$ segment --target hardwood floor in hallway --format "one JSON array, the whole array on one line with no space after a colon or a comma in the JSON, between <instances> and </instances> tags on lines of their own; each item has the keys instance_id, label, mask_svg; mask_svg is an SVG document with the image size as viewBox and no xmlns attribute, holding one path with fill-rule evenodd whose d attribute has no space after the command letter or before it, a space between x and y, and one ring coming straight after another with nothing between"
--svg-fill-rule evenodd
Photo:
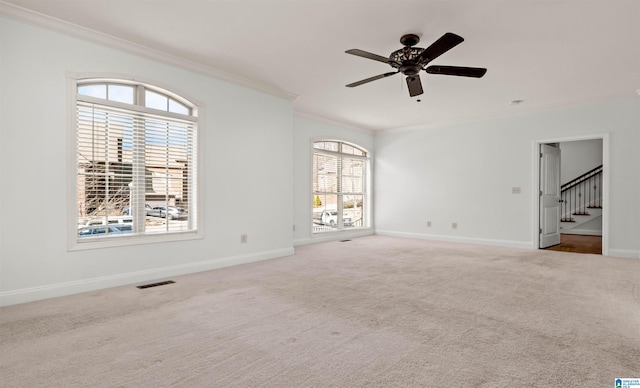
<instances>
[{"instance_id":1,"label":"hardwood floor in hallway","mask_svg":"<svg viewBox=\"0 0 640 388\"><path fill-rule=\"evenodd\" d=\"M602 254L602 236L583 235L565 234L561 234L561 244L546 248L548 250L572 252L579 253Z\"/></svg>"}]
</instances>

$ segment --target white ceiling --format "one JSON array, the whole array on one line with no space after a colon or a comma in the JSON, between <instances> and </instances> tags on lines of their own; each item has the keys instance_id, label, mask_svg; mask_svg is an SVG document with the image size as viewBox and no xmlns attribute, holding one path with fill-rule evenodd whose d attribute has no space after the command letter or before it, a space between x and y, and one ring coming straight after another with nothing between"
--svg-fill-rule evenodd
<instances>
[{"instance_id":1,"label":"white ceiling","mask_svg":"<svg viewBox=\"0 0 640 388\"><path fill-rule=\"evenodd\" d=\"M361 128L374 130L438 125L569 106L617 97L633 96L640 87L640 0L457 0L435 1L383 0L379 1L353 0L227 0L7 0L12 4L217 69L256 84L298 95L293 106L298 113ZM421 74L424 90L420 103L409 97L402 75L397 75L353 88L343 85L393 70L386 64L346 54L345 50L357 48L384 56L401 47L398 39L405 33L415 33L421 37L420 47L426 47L446 32L453 32L465 38L464 42L435 60L431 64L484 67L489 69L482 79ZM520 105L509 104L513 100L524 100Z\"/></svg>"}]
</instances>

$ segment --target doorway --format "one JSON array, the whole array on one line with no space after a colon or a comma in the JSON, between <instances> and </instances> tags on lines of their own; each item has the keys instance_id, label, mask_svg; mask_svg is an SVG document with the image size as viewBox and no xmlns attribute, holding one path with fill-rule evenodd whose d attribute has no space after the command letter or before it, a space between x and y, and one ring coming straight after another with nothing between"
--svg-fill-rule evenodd
<instances>
[{"instance_id":1,"label":"doorway","mask_svg":"<svg viewBox=\"0 0 640 388\"><path fill-rule=\"evenodd\" d=\"M546 249L581 253L608 254L608 178L609 140L607 134L590 136L541 140L535 142L535 162L536 170L534 187L539 187L535 192L535 204L534 249Z\"/></svg>"}]
</instances>

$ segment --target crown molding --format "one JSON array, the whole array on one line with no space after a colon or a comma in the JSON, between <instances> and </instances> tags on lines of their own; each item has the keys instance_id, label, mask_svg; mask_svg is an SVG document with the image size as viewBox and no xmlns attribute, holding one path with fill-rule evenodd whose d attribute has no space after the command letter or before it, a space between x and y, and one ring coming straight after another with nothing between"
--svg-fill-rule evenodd
<instances>
[{"instance_id":1,"label":"crown molding","mask_svg":"<svg viewBox=\"0 0 640 388\"><path fill-rule=\"evenodd\" d=\"M186 59L155 49L113 36L21 7L0 0L0 15L5 16L50 30L86 40L133 54L151 59L204 75L209 76L287 100L292 101L297 99L298 95L269 84L223 71L214 67Z\"/></svg>"},{"instance_id":2,"label":"crown molding","mask_svg":"<svg viewBox=\"0 0 640 388\"><path fill-rule=\"evenodd\" d=\"M294 115L303 118L322 123L342 128L369 134L373 134L374 130L354 125L348 124L344 122L338 121L306 112L303 112L298 110L294 110Z\"/></svg>"},{"instance_id":3,"label":"crown molding","mask_svg":"<svg viewBox=\"0 0 640 388\"><path fill-rule=\"evenodd\" d=\"M539 113L550 112L609 102L611 101L634 98L633 92L629 92L610 94L584 98L577 100L553 103L541 104L529 107L522 105L515 105L512 110L508 111L490 114L472 116L464 118L459 118L451 120L445 120L430 122L419 123L411 125L399 127L376 130L374 134L379 135L390 133L409 132L419 130L434 129L474 123L478 122L503 119Z\"/></svg>"}]
</instances>

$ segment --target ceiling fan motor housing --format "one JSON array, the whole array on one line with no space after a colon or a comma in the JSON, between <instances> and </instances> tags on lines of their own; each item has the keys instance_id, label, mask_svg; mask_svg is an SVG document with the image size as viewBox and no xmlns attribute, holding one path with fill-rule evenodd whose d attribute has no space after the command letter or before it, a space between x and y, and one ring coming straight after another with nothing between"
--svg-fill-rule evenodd
<instances>
[{"instance_id":1,"label":"ceiling fan motor housing","mask_svg":"<svg viewBox=\"0 0 640 388\"><path fill-rule=\"evenodd\" d=\"M402 64L403 65L399 67L399 71L403 73L404 75L411 76L418 74L421 69L420 65L412 61L406 61L406 62Z\"/></svg>"}]
</instances>

